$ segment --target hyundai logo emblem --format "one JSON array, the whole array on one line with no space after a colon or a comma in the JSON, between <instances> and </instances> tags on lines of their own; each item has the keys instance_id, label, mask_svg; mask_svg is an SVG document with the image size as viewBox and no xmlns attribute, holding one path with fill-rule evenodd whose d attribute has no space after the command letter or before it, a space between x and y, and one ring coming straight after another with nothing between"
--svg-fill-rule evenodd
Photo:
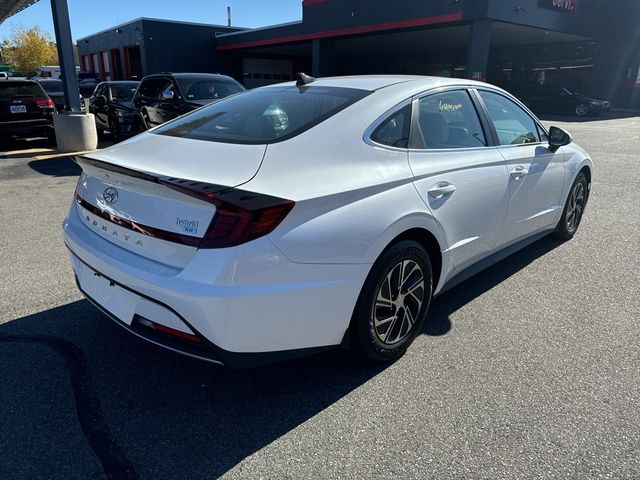
<instances>
[{"instance_id":1,"label":"hyundai logo emblem","mask_svg":"<svg viewBox=\"0 0 640 480\"><path fill-rule=\"evenodd\" d=\"M103 195L104 200L106 204L111 205L117 202L118 198L118 193L116 189L112 187L109 187L104 190Z\"/></svg>"}]
</instances>

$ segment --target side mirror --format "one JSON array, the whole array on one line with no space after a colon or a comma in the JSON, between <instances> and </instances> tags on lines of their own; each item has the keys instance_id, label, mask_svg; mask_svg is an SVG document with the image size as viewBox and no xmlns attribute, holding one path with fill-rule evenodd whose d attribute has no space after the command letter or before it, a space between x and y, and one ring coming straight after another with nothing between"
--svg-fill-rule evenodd
<instances>
[{"instance_id":1,"label":"side mirror","mask_svg":"<svg viewBox=\"0 0 640 480\"><path fill-rule=\"evenodd\" d=\"M167 90L168 91L163 91L161 96L163 100L173 100L175 95L173 91Z\"/></svg>"},{"instance_id":2,"label":"side mirror","mask_svg":"<svg viewBox=\"0 0 640 480\"><path fill-rule=\"evenodd\" d=\"M105 106L107 104L107 100L105 96L101 95L99 96L97 96L94 101L94 105L101 107Z\"/></svg>"},{"instance_id":3,"label":"side mirror","mask_svg":"<svg viewBox=\"0 0 640 480\"><path fill-rule=\"evenodd\" d=\"M552 126L549 130L549 144L552 149L556 150L561 147L569 144L573 142L572 136L565 130L561 128Z\"/></svg>"}]
</instances>

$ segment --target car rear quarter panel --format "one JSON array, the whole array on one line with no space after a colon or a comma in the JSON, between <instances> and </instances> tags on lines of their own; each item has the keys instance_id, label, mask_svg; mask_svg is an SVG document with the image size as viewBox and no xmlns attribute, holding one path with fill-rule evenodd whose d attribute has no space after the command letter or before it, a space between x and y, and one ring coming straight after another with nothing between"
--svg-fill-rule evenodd
<instances>
[{"instance_id":1,"label":"car rear quarter panel","mask_svg":"<svg viewBox=\"0 0 640 480\"><path fill-rule=\"evenodd\" d=\"M289 141L269 145L262 165L256 177L243 186L244 189L294 200L297 204L286 219L269 237L290 261L302 263L331 264L373 264L383 250L398 236L409 229L420 228L430 231L443 246L438 228L415 189L407 151L373 146L364 142L363 133L373 122L403 98L397 97L389 101L346 110ZM448 263L443 258L443 272L447 271Z\"/></svg>"}]
</instances>

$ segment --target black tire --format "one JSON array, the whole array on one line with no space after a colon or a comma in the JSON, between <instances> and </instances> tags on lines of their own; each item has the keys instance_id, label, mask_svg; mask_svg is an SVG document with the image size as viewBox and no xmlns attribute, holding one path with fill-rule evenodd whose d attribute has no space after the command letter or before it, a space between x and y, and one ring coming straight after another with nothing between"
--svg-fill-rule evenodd
<instances>
[{"instance_id":1,"label":"black tire","mask_svg":"<svg viewBox=\"0 0 640 480\"><path fill-rule=\"evenodd\" d=\"M419 243L409 240L403 240L393 245L383 252L373 266L364 284L354 311L351 325L352 347L368 360L377 362L392 361L402 356L408 347L420 332L425 322L432 295L432 269L429 255ZM406 275L403 282L394 283L394 278L398 280L403 273ZM420 273L424 282L418 282ZM403 272L405 268L409 273ZM411 283L411 288L406 287Z\"/></svg>"},{"instance_id":2,"label":"black tire","mask_svg":"<svg viewBox=\"0 0 640 480\"><path fill-rule=\"evenodd\" d=\"M587 203L589 192L587 178L581 171L576 178L569 192L561 218L554 232L556 236L565 239L571 239L577 231L580 224L583 213Z\"/></svg>"},{"instance_id":3,"label":"black tire","mask_svg":"<svg viewBox=\"0 0 640 480\"><path fill-rule=\"evenodd\" d=\"M590 112L589 106L585 103L579 103L575 108L574 113L579 117L583 117L587 116Z\"/></svg>"}]
</instances>

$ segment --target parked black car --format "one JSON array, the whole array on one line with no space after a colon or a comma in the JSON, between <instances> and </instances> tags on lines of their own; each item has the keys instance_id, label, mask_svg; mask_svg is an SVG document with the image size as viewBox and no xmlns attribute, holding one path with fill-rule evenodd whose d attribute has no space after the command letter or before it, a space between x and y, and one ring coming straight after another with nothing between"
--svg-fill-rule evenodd
<instances>
[{"instance_id":1,"label":"parked black car","mask_svg":"<svg viewBox=\"0 0 640 480\"><path fill-rule=\"evenodd\" d=\"M0 139L24 138L29 137L46 136L51 143L55 143L55 134L53 124L53 116L56 112L54 104L40 84L30 80L5 80L0 83Z\"/></svg>"},{"instance_id":2,"label":"parked black car","mask_svg":"<svg viewBox=\"0 0 640 480\"><path fill-rule=\"evenodd\" d=\"M106 131L112 134L113 140L117 142L135 133L133 129L133 120L132 99L139 84L137 81L110 81L100 83L96 88L89 100L89 111L94 114L98 132Z\"/></svg>"},{"instance_id":3,"label":"parked black car","mask_svg":"<svg viewBox=\"0 0 640 480\"><path fill-rule=\"evenodd\" d=\"M94 91L98 84L102 81L98 74L91 72L78 72L78 83L80 94L85 97L89 97Z\"/></svg>"},{"instance_id":4,"label":"parked black car","mask_svg":"<svg viewBox=\"0 0 640 480\"><path fill-rule=\"evenodd\" d=\"M533 86L527 88L519 95L523 102L535 112L554 113L565 113L574 114L580 117L608 112L610 109L610 104L607 100L598 99L587 96L576 90L570 88L557 86Z\"/></svg>"},{"instance_id":5,"label":"parked black car","mask_svg":"<svg viewBox=\"0 0 640 480\"><path fill-rule=\"evenodd\" d=\"M53 101L57 110L62 111L67 109L63 88L62 80L56 79L40 79L36 81L38 81L48 95ZM82 96L78 94L79 95L81 108L84 110L84 103L82 100Z\"/></svg>"},{"instance_id":6,"label":"parked black car","mask_svg":"<svg viewBox=\"0 0 640 480\"><path fill-rule=\"evenodd\" d=\"M164 73L147 76L143 78L133 98L133 106L135 117L135 127L137 131L141 132L227 96L242 92L246 89L231 77L218 74L188 73Z\"/></svg>"}]
</instances>

